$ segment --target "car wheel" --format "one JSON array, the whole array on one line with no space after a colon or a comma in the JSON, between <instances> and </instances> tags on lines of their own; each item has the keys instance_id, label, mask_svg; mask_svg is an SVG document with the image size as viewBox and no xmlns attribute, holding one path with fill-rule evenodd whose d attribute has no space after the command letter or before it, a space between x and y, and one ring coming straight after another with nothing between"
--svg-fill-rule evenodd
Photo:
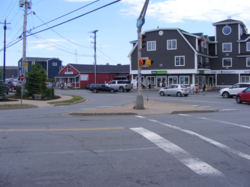
<instances>
[{"instance_id":1,"label":"car wheel","mask_svg":"<svg viewBox=\"0 0 250 187\"><path fill-rule=\"evenodd\" d=\"M179 92L178 91L176 95L179 97L181 97L183 95Z\"/></svg>"},{"instance_id":2,"label":"car wheel","mask_svg":"<svg viewBox=\"0 0 250 187\"><path fill-rule=\"evenodd\" d=\"M229 93L227 92L225 92L222 94L223 98L229 98Z\"/></svg>"},{"instance_id":3,"label":"car wheel","mask_svg":"<svg viewBox=\"0 0 250 187\"><path fill-rule=\"evenodd\" d=\"M120 87L119 90L120 92L124 92L124 88L122 87Z\"/></svg>"},{"instance_id":4,"label":"car wheel","mask_svg":"<svg viewBox=\"0 0 250 187\"><path fill-rule=\"evenodd\" d=\"M240 100L240 96L237 96L236 101L238 104L242 103L241 98Z\"/></svg>"},{"instance_id":5,"label":"car wheel","mask_svg":"<svg viewBox=\"0 0 250 187\"><path fill-rule=\"evenodd\" d=\"M126 92L130 92L130 89L129 89L127 90L126 91Z\"/></svg>"},{"instance_id":6,"label":"car wheel","mask_svg":"<svg viewBox=\"0 0 250 187\"><path fill-rule=\"evenodd\" d=\"M115 93L114 92L113 88L112 90L110 90L111 93Z\"/></svg>"},{"instance_id":7,"label":"car wheel","mask_svg":"<svg viewBox=\"0 0 250 187\"><path fill-rule=\"evenodd\" d=\"M164 96L165 95L163 91L161 91L160 94L160 96Z\"/></svg>"},{"instance_id":8,"label":"car wheel","mask_svg":"<svg viewBox=\"0 0 250 187\"><path fill-rule=\"evenodd\" d=\"M97 89L95 89L94 88L93 93L97 93Z\"/></svg>"}]
</instances>

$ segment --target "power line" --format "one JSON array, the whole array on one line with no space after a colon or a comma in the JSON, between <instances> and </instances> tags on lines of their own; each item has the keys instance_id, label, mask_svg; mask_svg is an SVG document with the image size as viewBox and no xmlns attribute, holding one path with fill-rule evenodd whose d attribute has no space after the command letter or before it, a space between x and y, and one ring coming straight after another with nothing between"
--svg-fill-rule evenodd
<instances>
[{"instance_id":1,"label":"power line","mask_svg":"<svg viewBox=\"0 0 250 187\"><path fill-rule=\"evenodd\" d=\"M63 17L77 11L81 9L91 5L92 4L96 3L97 2L101 0L97 0L93 2L86 5L75 10L61 16L50 21L36 27L34 29L38 28L44 25L54 21Z\"/></svg>"},{"instance_id":2,"label":"power line","mask_svg":"<svg viewBox=\"0 0 250 187\"><path fill-rule=\"evenodd\" d=\"M61 25L74 20L86 15L101 9L116 3L122 0L117 0L113 2L105 5L103 6L88 12L79 16L75 17L71 19L58 24L53 26L46 29L41 30L36 32L32 34L26 35L29 36L42 32L43 32L50 29Z\"/></svg>"},{"instance_id":3,"label":"power line","mask_svg":"<svg viewBox=\"0 0 250 187\"><path fill-rule=\"evenodd\" d=\"M6 12L4 14L2 19L4 19L5 14L6 14L14 1L15 0L12 0L12 1L9 6L6 10Z\"/></svg>"},{"instance_id":4,"label":"power line","mask_svg":"<svg viewBox=\"0 0 250 187\"><path fill-rule=\"evenodd\" d=\"M53 26L46 29L41 30L37 32L27 35L26 37L34 35L38 33L43 32L45 31L61 25L74 20L84 16L91 13L106 7L121 1L122 0L117 0L113 2L105 5L103 6L88 12L79 16L75 17L71 19L61 23ZM20 40L19 40L14 43L10 45L6 46L6 49L12 46L22 40L21 38ZM4 50L2 49L1 49L0 52Z\"/></svg>"},{"instance_id":5,"label":"power line","mask_svg":"<svg viewBox=\"0 0 250 187\"><path fill-rule=\"evenodd\" d=\"M116 61L102 52L102 51L97 48L97 50L110 59L117 63L120 63Z\"/></svg>"}]
</instances>

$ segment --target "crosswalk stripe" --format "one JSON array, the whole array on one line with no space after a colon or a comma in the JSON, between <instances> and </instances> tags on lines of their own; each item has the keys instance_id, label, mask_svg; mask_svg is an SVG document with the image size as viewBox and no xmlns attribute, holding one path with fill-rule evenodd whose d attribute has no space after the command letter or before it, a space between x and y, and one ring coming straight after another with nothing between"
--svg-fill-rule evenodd
<instances>
[{"instance_id":1,"label":"crosswalk stripe","mask_svg":"<svg viewBox=\"0 0 250 187\"><path fill-rule=\"evenodd\" d=\"M205 120L213 121L222 123L231 125L240 127L250 129L250 127L248 126L237 124L223 121L210 119L202 117L197 117L197 118Z\"/></svg>"},{"instance_id":2,"label":"crosswalk stripe","mask_svg":"<svg viewBox=\"0 0 250 187\"><path fill-rule=\"evenodd\" d=\"M237 155L240 157L244 158L248 160L250 160L250 155L246 154L231 148L225 145L215 141L211 139L201 135L189 130L186 130L176 126L164 123L154 120L148 119L150 121L161 124L162 125L167 126L167 127L182 131L183 132L185 132L191 135L193 135L200 138L201 139L202 139L207 142L220 148L227 150L227 151Z\"/></svg>"},{"instance_id":3,"label":"crosswalk stripe","mask_svg":"<svg viewBox=\"0 0 250 187\"><path fill-rule=\"evenodd\" d=\"M147 139L161 148L166 152L170 154L196 173L203 176L224 176L222 173L208 164L196 158L181 148L169 141L160 136L155 133L143 128L139 127L140 128L132 128L130 129L140 134Z\"/></svg>"}]
</instances>

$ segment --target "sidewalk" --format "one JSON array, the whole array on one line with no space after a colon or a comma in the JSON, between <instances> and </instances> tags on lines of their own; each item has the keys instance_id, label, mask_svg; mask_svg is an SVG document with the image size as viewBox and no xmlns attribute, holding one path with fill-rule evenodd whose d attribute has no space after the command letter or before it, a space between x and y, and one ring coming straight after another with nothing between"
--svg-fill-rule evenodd
<instances>
[{"instance_id":1,"label":"sidewalk","mask_svg":"<svg viewBox=\"0 0 250 187\"><path fill-rule=\"evenodd\" d=\"M108 108L91 110L86 111L82 111L69 113L69 115L88 116L95 116L114 115L144 115L175 114L198 113L211 112L218 112L218 110L217 109L213 109L197 108L193 106L187 105L174 104L170 103L153 101L144 101L144 105L145 109L139 110L134 109L135 104L131 104L121 107Z\"/></svg>"},{"instance_id":2,"label":"sidewalk","mask_svg":"<svg viewBox=\"0 0 250 187\"><path fill-rule=\"evenodd\" d=\"M22 104L27 104L37 107L42 108L46 107L50 107L54 106L52 104L48 104L48 102L58 101L62 101L71 99L72 97L73 96L59 95L61 97L60 99L48 100L45 101L41 100L22 100ZM17 101L16 101L0 102L0 105L9 104L21 104L21 99L17 99ZM4 109L8 109L6 108L1 108ZM26 108L28 108L27 106Z\"/></svg>"}]
</instances>

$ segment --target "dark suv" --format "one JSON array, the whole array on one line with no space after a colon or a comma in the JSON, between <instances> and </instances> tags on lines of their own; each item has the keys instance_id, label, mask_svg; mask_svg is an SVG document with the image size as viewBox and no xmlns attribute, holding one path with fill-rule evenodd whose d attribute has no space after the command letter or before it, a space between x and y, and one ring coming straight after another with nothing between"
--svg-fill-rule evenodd
<instances>
[{"instance_id":1,"label":"dark suv","mask_svg":"<svg viewBox=\"0 0 250 187\"><path fill-rule=\"evenodd\" d=\"M109 85L105 84L94 84L90 85L90 86L89 90L92 91L94 92L92 93L98 93L98 91L107 91L113 93L116 91L115 89L110 87Z\"/></svg>"}]
</instances>

